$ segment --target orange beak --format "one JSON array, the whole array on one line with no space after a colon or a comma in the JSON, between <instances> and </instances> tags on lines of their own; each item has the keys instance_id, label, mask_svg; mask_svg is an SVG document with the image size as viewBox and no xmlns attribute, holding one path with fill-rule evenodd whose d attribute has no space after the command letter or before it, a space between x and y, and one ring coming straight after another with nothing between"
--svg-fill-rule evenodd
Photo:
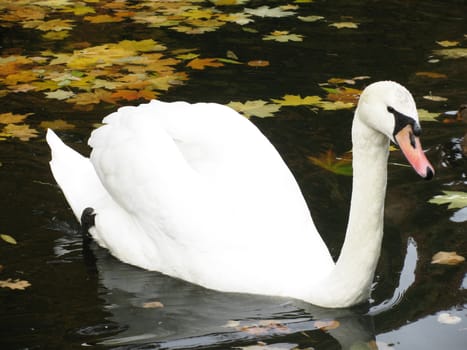
<instances>
[{"instance_id":1,"label":"orange beak","mask_svg":"<svg viewBox=\"0 0 467 350\"><path fill-rule=\"evenodd\" d=\"M403 128L395 135L395 139L409 163L410 163L416 172L422 177L428 180L432 178L435 172L432 166L426 157L420 142L419 137L414 135L412 126L409 124Z\"/></svg>"}]
</instances>

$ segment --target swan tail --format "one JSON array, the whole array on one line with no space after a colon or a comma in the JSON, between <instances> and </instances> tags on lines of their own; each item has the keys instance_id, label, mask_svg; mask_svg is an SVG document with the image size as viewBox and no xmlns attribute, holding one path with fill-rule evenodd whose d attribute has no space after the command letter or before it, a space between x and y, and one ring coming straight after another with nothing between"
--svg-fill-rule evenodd
<instances>
[{"instance_id":1,"label":"swan tail","mask_svg":"<svg viewBox=\"0 0 467 350\"><path fill-rule=\"evenodd\" d=\"M86 208L91 207L95 208L103 198L108 196L108 194L102 185L89 159L83 156L66 145L63 142L51 129L47 130L46 140L51 150L52 156L50 163L50 167L53 175L56 181L64 193L65 197L78 221L81 222L82 213Z\"/></svg>"}]
</instances>

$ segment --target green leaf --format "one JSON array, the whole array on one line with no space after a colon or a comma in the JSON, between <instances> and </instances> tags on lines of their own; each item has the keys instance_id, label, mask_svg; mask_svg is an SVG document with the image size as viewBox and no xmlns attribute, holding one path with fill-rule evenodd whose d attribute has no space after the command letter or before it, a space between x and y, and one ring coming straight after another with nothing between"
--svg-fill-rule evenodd
<instances>
[{"instance_id":1,"label":"green leaf","mask_svg":"<svg viewBox=\"0 0 467 350\"><path fill-rule=\"evenodd\" d=\"M449 203L448 209L461 208L467 207L467 192L457 191L443 191L444 195L439 195L435 196L429 200L429 203L436 204L440 205Z\"/></svg>"},{"instance_id":2,"label":"green leaf","mask_svg":"<svg viewBox=\"0 0 467 350\"><path fill-rule=\"evenodd\" d=\"M0 234L0 238L4 240L6 242L10 244L16 245L17 243L17 242L12 236L5 234Z\"/></svg>"}]
</instances>

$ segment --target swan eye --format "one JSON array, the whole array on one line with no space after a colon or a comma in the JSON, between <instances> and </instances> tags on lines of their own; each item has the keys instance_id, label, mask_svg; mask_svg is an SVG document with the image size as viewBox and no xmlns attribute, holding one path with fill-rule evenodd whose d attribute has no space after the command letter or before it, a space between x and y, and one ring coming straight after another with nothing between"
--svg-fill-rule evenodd
<instances>
[{"instance_id":1,"label":"swan eye","mask_svg":"<svg viewBox=\"0 0 467 350\"><path fill-rule=\"evenodd\" d=\"M388 106L387 109L388 112L394 115L395 121L395 125L393 133L393 135L396 135L399 131L405 127L405 126L410 125L412 126L413 134L415 136L420 136L421 134L421 127L416 123L414 119L396 110L391 106Z\"/></svg>"}]
</instances>

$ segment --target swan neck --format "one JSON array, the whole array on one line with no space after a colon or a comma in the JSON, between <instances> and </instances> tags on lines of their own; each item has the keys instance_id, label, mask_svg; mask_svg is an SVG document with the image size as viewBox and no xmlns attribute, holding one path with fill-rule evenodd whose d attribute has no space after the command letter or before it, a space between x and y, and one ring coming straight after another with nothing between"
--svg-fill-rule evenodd
<instances>
[{"instance_id":1,"label":"swan neck","mask_svg":"<svg viewBox=\"0 0 467 350\"><path fill-rule=\"evenodd\" d=\"M375 271L379 258L383 233L384 206L387 178L387 163L389 152L389 139L385 136L362 123L356 114L352 129L353 151L353 179L351 205L345 240L338 260L334 268L324 283L326 291L321 295L322 301L321 306L345 307L368 300Z\"/></svg>"}]
</instances>

